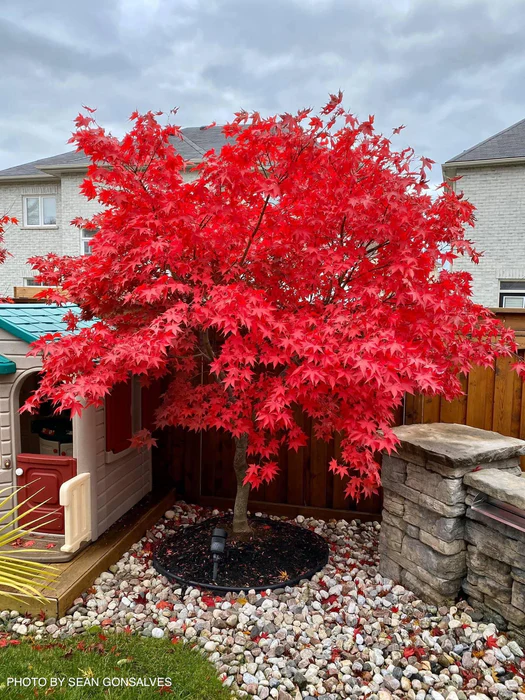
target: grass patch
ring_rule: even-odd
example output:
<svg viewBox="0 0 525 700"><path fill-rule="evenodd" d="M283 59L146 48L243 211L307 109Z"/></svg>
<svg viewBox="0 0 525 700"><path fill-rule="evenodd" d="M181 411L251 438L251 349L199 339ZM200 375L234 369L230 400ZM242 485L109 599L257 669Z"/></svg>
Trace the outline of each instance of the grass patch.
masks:
<svg viewBox="0 0 525 700"><path fill-rule="evenodd" d="M63 640L47 640L35 641L24 639L14 645L0 638L0 697L19 698L64 698L71 700L90 698L149 699L161 696L175 700L231 700L231 692L222 686L212 665L200 654L183 643L172 644L168 638L160 640L125 634L105 633L98 630ZM8 678L37 679L37 684L26 687L15 686L9 683ZM123 679L135 679L135 685L126 687ZM160 678L164 679L165 686L153 685Z"/></svg>

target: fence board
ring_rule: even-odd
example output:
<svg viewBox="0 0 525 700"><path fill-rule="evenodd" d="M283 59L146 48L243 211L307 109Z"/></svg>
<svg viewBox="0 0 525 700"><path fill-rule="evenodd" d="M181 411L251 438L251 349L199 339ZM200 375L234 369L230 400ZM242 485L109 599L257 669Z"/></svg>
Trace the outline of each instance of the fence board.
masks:
<svg viewBox="0 0 525 700"><path fill-rule="evenodd" d="M440 397L436 396L424 396L423 399L422 418L421 422L426 423L432 423L440 421L440 410L441 404Z"/></svg>
<svg viewBox="0 0 525 700"><path fill-rule="evenodd" d="M304 505L305 501L304 494L304 482L305 466L308 448L302 446L298 451L293 450L289 451L287 458L287 493L285 502L295 505ZM306 416L296 407L294 417L300 427L305 428Z"/></svg>
<svg viewBox="0 0 525 700"><path fill-rule="evenodd" d="M310 437L310 461L308 473L308 487L307 496L309 504L316 507L327 507L327 467L329 459L328 456L328 443L315 437L312 429Z"/></svg>
<svg viewBox="0 0 525 700"><path fill-rule="evenodd" d="M440 402L440 411L439 418L440 422L465 424L467 412L467 402L468 378L464 375L460 378L462 389L465 393L464 395L450 402L446 401Z"/></svg>
<svg viewBox="0 0 525 700"><path fill-rule="evenodd" d="M409 424L418 423L422 422L422 400L420 395L407 394L405 397L405 424Z"/></svg>
<svg viewBox="0 0 525 700"><path fill-rule="evenodd" d="M475 427L488 430L492 430L492 417L494 393L495 373L493 367L481 367L475 366L468 375L468 399L466 402L466 424Z"/></svg>

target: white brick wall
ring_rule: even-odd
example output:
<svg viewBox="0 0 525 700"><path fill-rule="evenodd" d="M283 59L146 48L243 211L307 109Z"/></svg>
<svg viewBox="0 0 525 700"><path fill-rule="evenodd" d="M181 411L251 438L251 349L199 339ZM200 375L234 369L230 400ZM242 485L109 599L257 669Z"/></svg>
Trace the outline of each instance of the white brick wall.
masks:
<svg viewBox="0 0 525 700"><path fill-rule="evenodd" d="M0 184L0 212L18 218L19 226L9 225L5 233L5 243L10 255L0 269L0 296L12 295L14 285L23 285L23 278L33 276L31 268L26 262L29 257L36 255L43 255L49 252L62 252L61 213L60 183L38 182L33 182L10 184ZM23 229L23 195L55 194L57 198L57 227L41 229Z"/></svg>
<svg viewBox="0 0 525 700"><path fill-rule="evenodd" d="M11 225L6 229L5 238L6 246L10 254L4 265L0 266L0 297L12 295L14 286L22 286L24 278L31 277L35 274L27 262L28 257L44 255L50 252L66 255L79 255L81 251L81 231L70 224L71 220L79 216L89 218L101 208L95 200L90 201L80 194L79 187L84 177L83 173L62 173L61 180L53 183L42 181L29 181L10 184L0 183L0 215L7 214L18 219L19 226ZM55 228L23 229L23 196L32 194L57 194L57 224ZM195 179L195 174L183 173L184 180L189 181Z"/></svg>
<svg viewBox="0 0 525 700"><path fill-rule="evenodd" d="M79 216L86 218L90 218L101 209L96 200L89 200L79 193L79 187L85 176L81 174L63 174L61 178L61 220L62 254L75 256L81 254L81 231L77 228L71 225L71 220Z"/></svg>
<svg viewBox="0 0 525 700"><path fill-rule="evenodd" d="M458 168L457 175L463 178L456 183L456 190L464 192L465 196L476 208L476 225L474 229L467 229L467 237L474 241L476 249L484 253L478 266L460 257L454 264L454 269L465 270L473 275L473 297L475 301L489 307L497 307L499 303L499 280L525 280L525 165L501 166L468 168Z"/></svg>

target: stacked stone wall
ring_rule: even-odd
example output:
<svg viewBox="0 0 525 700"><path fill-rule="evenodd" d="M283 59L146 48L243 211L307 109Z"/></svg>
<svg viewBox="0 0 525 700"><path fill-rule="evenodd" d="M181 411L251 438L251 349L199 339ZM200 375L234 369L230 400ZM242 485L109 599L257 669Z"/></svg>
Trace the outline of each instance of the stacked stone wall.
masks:
<svg viewBox="0 0 525 700"><path fill-rule="evenodd" d="M525 484L519 464L519 456L525 453L525 442L490 432L455 424L406 425L396 430L401 442L396 454L383 456L382 479L384 491L384 503L380 542L380 572L417 593L422 599L435 604L451 603L463 595L503 629L510 628L517 634L525 633L525 532L488 518L477 510L476 504L490 491L508 499L508 493L523 488L523 499L509 498L515 508L523 507L525 517Z"/></svg>
<svg viewBox="0 0 525 700"><path fill-rule="evenodd" d="M465 490L461 478L446 478L436 472L429 471L420 464L399 457L385 456L383 460L382 477L384 493L383 516L380 543L382 570L390 576L429 600L439 602L455 596L466 573L466 547L464 539Z"/></svg>
<svg viewBox="0 0 525 700"><path fill-rule="evenodd" d="M482 511L485 504L500 506L496 516L504 519L506 505L516 509L511 515L517 514L520 519L519 511L523 510L523 526L525 526L525 478L521 475L503 474L490 470L481 474L475 473L465 477L465 483L468 488L466 501L467 505L465 529L465 539L467 543L467 575L463 585L463 590L472 606L482 610L486 618L496 623L500 629L508 629L525 644L525 532L517 527L497 520ZM514 522L520 524L519 519Z"/></svg>

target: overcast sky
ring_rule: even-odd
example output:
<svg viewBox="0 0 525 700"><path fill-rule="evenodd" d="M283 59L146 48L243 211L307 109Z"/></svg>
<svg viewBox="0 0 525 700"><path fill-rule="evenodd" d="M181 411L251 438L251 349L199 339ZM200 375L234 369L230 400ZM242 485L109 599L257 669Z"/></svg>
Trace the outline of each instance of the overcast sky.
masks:
<svg viewBox="0 0 525 700"><path fill-rule="evenodd" d="M225 122L240 108L269 114L322 105L331 91L344 90L345 106L362 118L375 113L377 125L386 133L402 123L407 127L395 143L406 146L441 163L483 139L525 117L525 2L521 0L94 0L1 0L0 5L0 169L70 150L66 143L72 129L72 121L83 103L98 108L97 120L122 135L132 110L180 108L178 122L182 127ZM432 180L441 179L439 169Z"/></svg>

